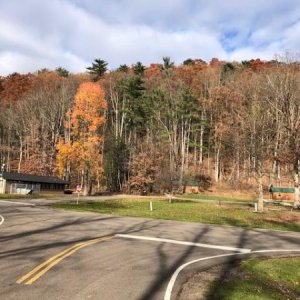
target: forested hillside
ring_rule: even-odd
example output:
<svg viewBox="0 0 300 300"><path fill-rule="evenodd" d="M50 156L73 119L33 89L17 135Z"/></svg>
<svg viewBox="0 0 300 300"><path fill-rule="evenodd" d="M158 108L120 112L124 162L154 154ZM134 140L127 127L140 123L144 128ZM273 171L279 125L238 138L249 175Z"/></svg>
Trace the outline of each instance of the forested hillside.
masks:
<svg viewBox="0 0 300 300"><path fill-rule="evenodd" d="M160 64L145 66L139 62L130 67L123 65L113 71L107 71L107 63L99 59L94 61L86 74L71 74L62 68L53 71L41 70L33 74L14 74L0 78L0 161L4 170L46 175L59 174L74 184L83 178L96 190L105 186L111 191L162 191L169 188L171 180L200 180L203 184L225 182L235 187L257 182L261 194L263 182L279 184L281 179L287 184L295 185L297 195L300 166L300 66L287 56L282 60L265 62L258 59L240 62L224 62L213 58L210 63L199 60L188 59L181 65L177 66L166 56ZM92 82L83 90L83 82ZM89 95L89 89L93 89L93 96ZM95 89L96 84L101 90Z"/></svg>

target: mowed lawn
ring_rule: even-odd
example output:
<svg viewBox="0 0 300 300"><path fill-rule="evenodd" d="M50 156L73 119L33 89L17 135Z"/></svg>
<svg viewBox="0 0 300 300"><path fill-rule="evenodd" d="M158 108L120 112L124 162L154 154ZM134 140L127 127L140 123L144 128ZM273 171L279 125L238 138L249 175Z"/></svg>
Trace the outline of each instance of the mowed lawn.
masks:
<svg viewBox="0 0 300 300"><path fill-rule="evenodd" d="M245 300L290 299L300 299L300 257L296 258L263 259L253 259L244 261L235 269L228 273L225 279L221 282L218 280L212 284L209 293L213 296L209 299L239 300L241 299Z"/></svg>
<svg viewBox="0 0 300 300"><path fill-rule="evenodd" d="M13 194L0 194L0 200L2 199L6 200L4 199L26 199L37 198L41 195L29 195Z"/></svg>
<svg viewBox="0 0 300 300"><path fill-rule="evenodd" d="M176 197L180 198L193 199L198 200L196 199L205 200L212 200L224 202L235 202L248 203L252 203L256 202L255 197L247 196L242 197L240 196L221 196L204 194L200 193L202 194L192 194L176 195Z"/></svg>
<svg viewBox="0 0 300 300"><path fill-rule="evenodd" d="M19 199L31 199L48 198L60 198L58 199L64 198L69 199L67 198L72 198L72 195L70 195L59 193L43 193L41 194L29 194L25 195L19 194L0 194L0 199L7 200L12 199L10 200Z"/></svg>
<svg viewBox="0 0 300 300"><path fill-rule="evenodd" d="M247 227L271 229L295 231L300 232L300 212L284 210L283 211L269 210L263 213L254 213L251 207L238 208L228 205L224 205L220 206L216 204L208 203L197 203L189 201L174 201L170 203L166 200L153 200L153 211L150 211L149 204L151 200L139 199L110 200L99 202L82 202L77 205L76 202L68 203L56 203L52 205L53 207L81 211L88 211L106 214L125 216L142 217L171 220L197 222L207 224L213 224L228 225L242 227Z"/></svg>

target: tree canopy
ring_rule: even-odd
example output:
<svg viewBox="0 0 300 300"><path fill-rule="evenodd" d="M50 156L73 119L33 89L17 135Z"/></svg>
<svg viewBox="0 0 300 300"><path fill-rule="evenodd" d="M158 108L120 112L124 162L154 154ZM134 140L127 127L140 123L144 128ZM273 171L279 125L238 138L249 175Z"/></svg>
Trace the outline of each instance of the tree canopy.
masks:
<svg viewBox="0 0 300 300"><path fill-rule="evenodd" d="M200 59L186 59L182 65L176 66L170 57L163 57L162 64L156 63L145 66L140 61L129 67L123 64L114 71L107 72L107 62L97 58L88 69L88 73L74 74L60 67L54 71L43 69L31 74L13 74L0 78L0 165L5 164L5 170L45 175L60 174L73 185L82 181L88 192L106 187L112 191L160 191L169 189L173 180L182 181L204 178L216 185L226 184L234 188L251 187L256 188L261 199L263 190L270 184L295 187L295 206L299 206L300 144L300 66L297 60L280 59L271 61L256 59L239 62L228 62L214 58L208 63Z"/></svg>

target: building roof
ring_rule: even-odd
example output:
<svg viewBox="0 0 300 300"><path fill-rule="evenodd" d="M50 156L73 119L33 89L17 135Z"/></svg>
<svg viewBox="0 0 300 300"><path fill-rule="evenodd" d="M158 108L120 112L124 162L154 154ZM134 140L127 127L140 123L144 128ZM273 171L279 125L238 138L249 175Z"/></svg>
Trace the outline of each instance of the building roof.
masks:
<svg viewBox="0 0 300 300"><path fill-rule="evenodd" d="M293 188L288 188L276 187L272 187L272 192L285 193L294 193L295 191L295 189Z"/></svg>
<svg viewBox="0 0 300 300"><path fill-rule="evenodd" d="M186 184L186 186L194 186L195 187L199 186L199 183L195 181L187 181Z"/></svg>
<svg viewBox="0 0 300 300"><path fill-rule="evenodd" d="M25 174L12 172L4 172L1 174L0 172L0 177L2 177L6 180L20 181L29 182L44 183L63 184L67 184L68 182L57 177L51 176L38 176L29 174Z"/></svg>
<svg viewBox="0 0 300 300"><path fill-rule="evenodd" d="M180 181L172 181L172 185L175 186L199 186L199 183L195 181L187 181L180 183Z"/></svg>

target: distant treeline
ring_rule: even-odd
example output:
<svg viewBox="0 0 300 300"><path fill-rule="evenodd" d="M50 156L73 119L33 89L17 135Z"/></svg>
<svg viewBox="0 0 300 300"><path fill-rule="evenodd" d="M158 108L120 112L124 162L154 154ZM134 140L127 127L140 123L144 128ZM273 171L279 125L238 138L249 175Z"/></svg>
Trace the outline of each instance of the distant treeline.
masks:
<svg viewBox="0 0 300 300"><path fill-rule="evenodd" d="M253 60L240 62L225 62L213 58L209 64L201 60L187 59L182 65L176 66L169 57L164 57L162 63L145 66L139 62L131 66L122 65L116 70L107 72L107 63L100 59L95 60L85 74L72 74L61 67L54 71L41 70L33 74L20 75L16 73L0 79L0 163L5 170L48 175L60 173L73 184L80 180L83 171L69 163L58 167L57 157L59 142L72 139L67 121L74 108L75 95L81 83L89 81L100 85L104 91L107 106L102 113L105 119L96 131L100 138L97 143L99 158L97 176L92 174L90 179L95 189L105 186L111 191L135 191L144 192L168 190L172 180L199 180L229 183L237 187L253 178L257 179L260 195L262 191L263 179L266 175L271 183L284 176L292 178L298 194L300 163L300 63L289 54L277 60L269 61Z"/></svg>

